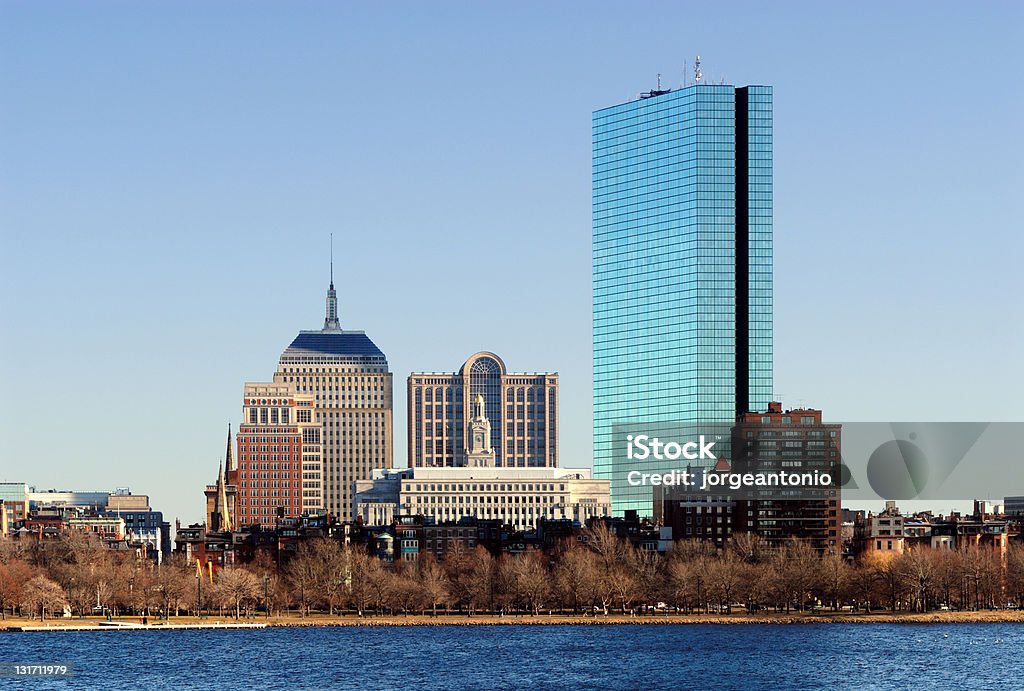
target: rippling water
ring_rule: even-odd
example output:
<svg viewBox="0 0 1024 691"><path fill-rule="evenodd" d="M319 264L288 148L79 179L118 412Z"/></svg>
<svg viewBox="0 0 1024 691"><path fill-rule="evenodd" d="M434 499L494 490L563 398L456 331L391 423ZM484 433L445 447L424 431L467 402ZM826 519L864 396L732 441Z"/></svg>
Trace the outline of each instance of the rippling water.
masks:
<svg viewBox="0 0 1024 691"><path fill-rule="evenodd" d="M1024 686L1024 626L1011 624L899 625L875 624L828 624L820 625L473 626L469 627L339 628L279 628L260 630L128 631L0 634L0 662L72 662L76 675L69 680L0 681L26 688L123 689L235 688L269 689L328 688L554 688L577 687L617 689L644 688L906 688L1014 689Z"/></svg>

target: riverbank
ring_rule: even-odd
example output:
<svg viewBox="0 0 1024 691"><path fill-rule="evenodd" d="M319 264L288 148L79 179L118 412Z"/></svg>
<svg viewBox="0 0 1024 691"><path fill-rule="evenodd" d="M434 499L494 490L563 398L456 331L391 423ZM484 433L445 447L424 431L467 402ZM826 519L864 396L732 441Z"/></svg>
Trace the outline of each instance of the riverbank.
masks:
<svg viewBox="0 0 1024 691"><path fill-rule="evenodd" d="M237 621L230 617L175 617L169 622L155 621L142 627L136 617L120 620L129 626L118 627L100 626L100 618L36 620L11 618L0 622L0 631L16 631L29 627L35 630L71 631L76 630L157 630L211 628L300 627L359 627L541 625L676 625L699 624L733 625L752 624L865 624L876 623L899 624L1004 623L1024 623L1024 610L997 610L972 612L895 613L887 612L865 613L842 612L697 614L620 615L616 614L591 616L558 614L525 615L461 614L369 616L343 615L313 615L306 617L291 615L243 618Z"/></svg>
<svg viewBox="0 0 1024 691"><path fill-rule="evenodd" d="M7 627L11 632L51 632L74 631L113 631L158 629L163 630L230 629L263 629L268 627L265 623L221 622L210 623L206 622L174 623L160 622L156 624L146 624L123 622L108 622L104 620L93 623L86 621L70 624L63 623L60 619L49 622L22 625L18 626L14 625Z"/></svg>

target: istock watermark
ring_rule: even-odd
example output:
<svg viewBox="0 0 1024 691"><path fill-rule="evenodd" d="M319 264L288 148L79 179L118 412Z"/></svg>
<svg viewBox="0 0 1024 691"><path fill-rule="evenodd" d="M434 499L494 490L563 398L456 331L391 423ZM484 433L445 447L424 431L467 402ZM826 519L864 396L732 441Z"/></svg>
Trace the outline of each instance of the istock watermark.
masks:
<svg viewBox="0 0 1024 691"><path fill-rule="evenodd" d="M790 500L869 500L886 499L959 500L1024 495L1024 422L830 422L826 416L801 415L795 410L794 415L746 416L741 423L635 422L617 424L610 427L611 455L602 463L599 455L594 467L611 480L613 493L641 487L665 487L682 496L704 493L727 495L732 499L751 498Z"/></svg>
<svg viewBox="0 0 1024 691"><path fill-rule="evenodd" d="M768 472L746 473L674 470L664 474L648 473L632 470L627 475L627 481L631 486L656 485L683 487L704 491L724 488L734 491L751 488L768 488L772 487L826 489L834 486L833 475L816 471L806 473L782 472Z"/></svg>
<svg viewBox="0 0 1024 691"><path fill-rule="evenodd" d="M663 442L657 437L651 437L645 434L627 435L627 455L630 460L644 460L651 458L658 460L677 460L681 458L687 460L716 459L713 449L715 441L707 442L705 435L700 435L698 441L692 441L681 443L675 441Z"/></svg>

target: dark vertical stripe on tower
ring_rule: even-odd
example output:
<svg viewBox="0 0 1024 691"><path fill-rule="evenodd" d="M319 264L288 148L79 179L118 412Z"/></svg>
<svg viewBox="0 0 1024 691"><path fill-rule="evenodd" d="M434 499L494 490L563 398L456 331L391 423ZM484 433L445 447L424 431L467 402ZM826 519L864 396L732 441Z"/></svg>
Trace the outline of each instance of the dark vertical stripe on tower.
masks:
<svg viewBox="0 0 1024 691"><path fill-rule="evenodd" d="M735 92L735 317L735 391L737 416L749 411L749 252L748 229L749 212L748 165L748 92L746 88L737 88Z"/></svg>

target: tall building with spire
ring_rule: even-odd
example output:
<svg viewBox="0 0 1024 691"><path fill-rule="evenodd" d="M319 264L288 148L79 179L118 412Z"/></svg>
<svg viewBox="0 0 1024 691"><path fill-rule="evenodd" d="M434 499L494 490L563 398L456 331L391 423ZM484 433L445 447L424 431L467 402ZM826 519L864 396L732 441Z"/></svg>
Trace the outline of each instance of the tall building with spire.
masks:
<svg viewBox="0 0 1024 691"><path fill-rule="evenodd" d="M339 520L352 520L353 485L357 480L369 480L374 469L391 468L393 460L392 425L393 408L392 378L385 355L363 331L342 329L333 277L333 257L330 283L327 293L325 318L322 330L301 331L281 355L273 380L275 384L284 385L296 396L310 396L312 404L311 420L317 432L312 427L305 432L310 439L303 439L303 508L311 508L313 498L322 497L322 507ZM305 461L315 455L318 459L315 465Z"/></svg>

